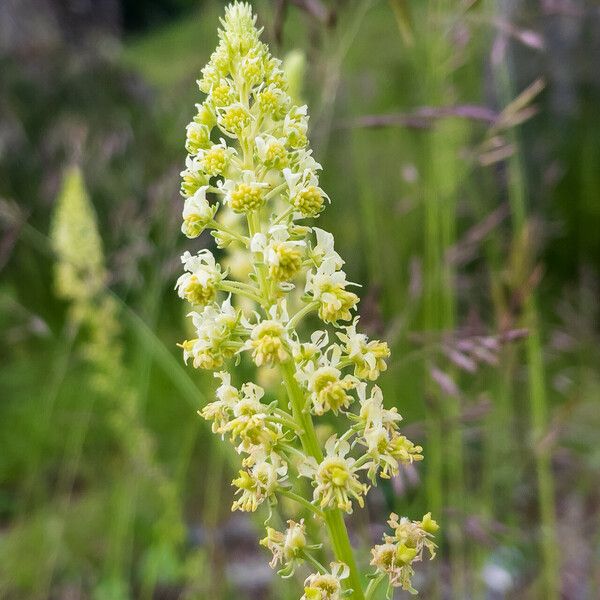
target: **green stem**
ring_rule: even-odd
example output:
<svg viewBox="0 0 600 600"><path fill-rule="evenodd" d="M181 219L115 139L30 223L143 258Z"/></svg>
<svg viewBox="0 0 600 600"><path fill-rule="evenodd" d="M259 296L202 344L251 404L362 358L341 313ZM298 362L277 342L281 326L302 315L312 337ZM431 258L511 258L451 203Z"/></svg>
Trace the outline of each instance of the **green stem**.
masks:
<svg viewBox="0 0 600 600"><path fill-rule="evenodd" d="M309 553L305 551L302 554L303 558L307 561L311 563L320 573L327 573L327 569L313 556Z"/></svg>
<svg viewBox="0 0 600 600"><path fill-rule="evenodd" d="M225 281L229 286L252 293L258 296L260 295L260 290L253 286L245 283L233 280L227 279Z"/></svg>
<svg viewBox="0 0 600 600"><path fill-rule="evenodd" d="M292 415L280 408L274 408L272 413L284 419L290 420L292 419Z"/></svg>
<svg viewBox="0 0 600 600"><path fill-rule="evenodd" d="M339 438L339 441L346 441L352 437L355 434L363 429L363 425L360 423L357 424L352 426Z"/></svg>
<svg viewBox="0 0 600 600"><path fill-rule="evenodd" d="M269 415L264 419L268 422L276 423L281 425L297 433L301 433L300 432L299 426L293 421L274 415Z"/></svg>
<svg viewBox="0 0 600 600"><path fill-rule="evenodd" d="M293 446L289 444L282 443L278 444L278 448L280 448L292 455L301 460L304 460L306 457L304 453Z"/></svg>
<svg viewBox="0 0 600 600"><path fill-rule="evenodd" d="M301 496L290 490L284 489L279 490L279 494L288 498L300 504L316 515L320 518L324 518L324 513L316 506L311 503L306 499Z"/></svg>
<svg viewBox="0 0 600 600"><path fill-rule="evenodd" d="M255 265L256 274L257 276L262 298L261 304L266 311L270 304L269 299L270 283L267 278L266 265L261 261L256 260ZM247 214L247 221L250 238L261 231L259 216L257 212L254 211Z"/></svg>
<svg viewBox="0 0 600 600"><path fill-rule="evenodd" d="M363 454L355 463L354 465L354 469L358 469L364 465L371 460L372 460L372 457L367 454Z"/></svg>
<svg viewBox="0 0 600 600"><path fill-rule="evenodd" d="M384 574L380 574L379 576L371 580L368 585L365 594L365 600L370 600L373 596L375 592L379 585L383 580L385 576Z"/></svg>
<svg viewBox="0 0 600 600"><path fill-rule="evenodd" d="M290 206L281 213L273 222L273 224L278 224L282 222L283 221L294 212L294 207Z"/></svg>
<svg viewBox="0 0 600 600"><path fill-rule="evenodd" d="M230 228L216 221L212 220L209 224L209 226L216 230L220 231L230 236L238 241L244 245L244 246L249 247L250 241L246 236L244 236Z"/></svg>
<svg viewBox="0 0 600 600"><path fill-rule="evenodd" d="M266 202L278 194L282 191L288 186L287 182L284 182L276 187L266 194L265 199Z"/></svg>
<svg viewBox="0 0 600 600"><path fill-rule="evenodd" d="M348 586L353 589L352 596L353 600L365 600L363 592L360 574L358 570L342 513L339 509L332 509L324 512L324 518L336 559L347 565L350 572ZM294 366L292 362L281 363L281 369L285 384L290 400L294 417L304 431L300 438L304 451L319 463L323 461L323 455L317 438L312 419L309 413L304 411L305 400L304 395L294 376Z"/></svg>
<svg viewBox="0 0 600 600"><path fill-rule="evenodd" d="M219 285L219 289L246 297L258 303L258 304L262 304L262 300L259 296L244 289L233 285L229 281L223 280Z"/></svg>
<svg viewBox="0 0 600 600"><path fill-rule="evenodd" d="M301 309L292 317L288 323L288 329L293 330L303 318L315 310L316 310L319 305L319 303L315 301L308 304Z"/></svg>
<svg viewBox="0 0 600 600"><path fill-rule="evenodd" d="M527 354L528 363L530 407L533 450L535 458L541 528L541 541L544 560L544 580L548 600L558 599L560 595L560 564L556 531L556 514L554 480L552 470L550 448L546 447L543 440L547 427L548 417L544 367L542 361L543 352L537 320L537 312L534 298L530 298L526 307L526 315L530 330L527 340Z"/></svg>

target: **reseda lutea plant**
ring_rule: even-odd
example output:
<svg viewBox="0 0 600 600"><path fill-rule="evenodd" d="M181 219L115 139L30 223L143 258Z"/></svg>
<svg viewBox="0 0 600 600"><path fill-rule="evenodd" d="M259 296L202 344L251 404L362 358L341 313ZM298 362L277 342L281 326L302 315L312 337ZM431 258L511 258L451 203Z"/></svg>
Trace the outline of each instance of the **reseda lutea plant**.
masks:
<svg viewBox="0 0 600 600"><path fill-rule="evenodd" d="M331 233L304 225L304 220L318 217L330 199L320 187L317 173L321 168L307 147L307 107L293 105L280 64L260 40L250 5L236 2L226 8L217 47L197 84L207 96L187 130L187 156L181 189L184 201L182 232L191 239L210 229L220 248L227 248L247 263L247 281L234 280L207 249L183 255L184 274L177 280L177 293L194 307L190 315L196 331L195 337L182 343L184 358L196 367L213 370L220 382L215 399L199 412L222 437L228 436L242 458L242 469L232 483L237 492L232 510L253 511L266 502L273 510L281 496L292 499L324 524L335 560L325 569L314 554L326 540L310 540L304 521L289 521L286 532L268 527L262 543L272 554L271 565L288 577L304 562L314 571L305 579L303 600L370 599L386 577L390 594L393 586L411 590L412 565L423 558L424 549L434 556L433 536L438 526L428 513L420 522L391 515L389 524L394 532L372 549L373 572L365 590L342 515L363 506L366 494L379 477L388 478L397 474L401 464L422 460L421 449L400 434L398 410L384 408L381 389L373 383L385 369L389 351L386 342L372 341L357 331L358 317L352 317L360 298L351 290ZM254 382L232 385L233 366L247 353L257 367L277 368L287 394L286 401L264 403L265 390ZM315 431L314 419L332 412L344 434L331 436L322 447ZM308 340L301 340L297 329L302 320L313 312L331 331L314 331ZM295 482L306 476L314 488L312 498L305 498Z"/></svg>

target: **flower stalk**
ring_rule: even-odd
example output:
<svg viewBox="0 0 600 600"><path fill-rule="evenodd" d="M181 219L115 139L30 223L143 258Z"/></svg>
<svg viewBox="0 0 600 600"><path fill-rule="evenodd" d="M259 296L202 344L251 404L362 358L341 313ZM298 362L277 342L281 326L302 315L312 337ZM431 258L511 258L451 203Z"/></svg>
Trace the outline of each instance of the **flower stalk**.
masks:
<svg viewBox="0 0 600 600"><path fill-rule="evenodd" d="M355 561L346 526L340 509L335 509L325 512L324 518L333 547L335 556L337 560L347 565L349 569L349 583L353 592L353 597L357 600L364 600L361 578ZM304 396L294 377L294 368L291 363L281 364L282 374L290 400L296 422L300 423L304 433L299 435L304 451L320 463L323 459L323 454L319 445L311 415L304 410Z"/></svg>
<svg viewBox="0 0 600 600"><path fill-rule="evenodd" d="M285 533L267 526L267 536L260 542L274 555L270 565L289 578L297 569L316 568L305 580L303 600L365 599L363 580L343 516L363 507L368 490L380 479L397 475L402 466L422 459L421 448L400 435L398 410L385 408L381 389L373 383L386 368L390 351L385 341L371 340L357 330L356 310L359 299L342 269L344 262L335 249L332 234L304 223L319 216L330 198L319 186L319 166L308 147L308 107L294 104L279 60L272 57L260 37L250 5L236 2L226 8L218 44L198 83L206 98L187 129L187 156L181 191L185 199L182 232L191 240L210 228L219 248L228 251L228 268L224 270L208 249L183 253L184 271L176 284L178 295L192 306L191 316L196 336L181 343L185 362L213 372L220 382L215 399L198 412L212 423L213 432L229 439L242 458L242 469L232 483L236 496L231 510L254 512L264 503L277 510L279 497L285 497L302 506L310 517L324 523L327 537L310 544L302 522L289 521ZM412 563L421 560L424 544L432 554L434 520L411 523L410 534L387 539L385 549L393 548L392 558L386 562L377 554L371 563L380 579L389 578L389 587L411 588ZM271 377L271 386L250 381L234 386L235 364L243 360L254 362L260 383ZM332 413L340 430L322 445L315 428L315 420ZM323 327L304 340L298 326L315 312ZM308 550L328 546L334 560L327 569ZM313 489L311 497L293 486L298 477L307 477ZM275 391L278 387L285 389L287 400Z"/></svg>

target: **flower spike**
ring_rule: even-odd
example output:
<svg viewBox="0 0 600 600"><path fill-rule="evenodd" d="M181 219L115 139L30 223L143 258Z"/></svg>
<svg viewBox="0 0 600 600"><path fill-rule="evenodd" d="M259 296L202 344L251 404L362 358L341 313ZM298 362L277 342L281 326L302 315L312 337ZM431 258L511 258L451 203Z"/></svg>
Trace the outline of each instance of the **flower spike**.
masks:
<svg viewBox="0 0 600 600"><path fill-rule="evenodd" d="M193 336L181 344L185 361L196 368L213 370L220 382L215 399L198 412L211 423L213 432L230 441L241 458L242 468L232 482L235 492L232 510L254 512L264 504L272 511L283 496L325 526L305 527L305 520L289 521L285 532L269 527L260 543L272 553L271 564L284 578L309 565L314 572L305 579L303 600L365 599L362 582L342 515L364 506L366 494L380 479L396 476L404 465L422 459L421 448L399 433L400 416L395 408L385 408L381 389L373 384L386 369L391 350L384 341L372 340L358 330L358 295L352 291L331 233L310 225L309 219L317 219L331 200L319 183L320 164L313 158L308 139L308 109L290 96L282 66L261 39L250 4L235 2L225 9L217 45L197 84L205 97L185 131L187 156L182 174L182 233L192 240L208 229L220 248L226 249L225 269L207 248L183 253L183 273L176 283L177 294L192 306ZM380 578L409 589L413 563L420 560L424 548L433 553L433 534L438 526L428 514L420 524L392 517L389 524L396 532L373 550L372 565ZM345 430L331 437L322 448L315 431L315 419L334 417ZM233 384L239 360L258 370L255 381ZM334 562L326 569L312 552L322 546L333 553ZM298 328L313 319L321 322L306 338ZM309 478L313 491L305 498L300 476ZM287 402L269 392L284 383ZM314 530L329 539L308 539Z"/></svg>

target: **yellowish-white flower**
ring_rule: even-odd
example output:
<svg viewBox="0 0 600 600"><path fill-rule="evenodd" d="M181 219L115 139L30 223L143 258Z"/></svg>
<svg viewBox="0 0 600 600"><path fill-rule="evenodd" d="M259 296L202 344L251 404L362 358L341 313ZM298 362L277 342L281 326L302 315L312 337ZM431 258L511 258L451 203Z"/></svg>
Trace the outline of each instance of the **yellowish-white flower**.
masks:
<svg viewBox="0 0 600 600"><path fill-rule="evenodd" d="M220 82L216 85L212 86L206 102L211 104L213 109L229 105L235 102L235 90L227 78L221 78Z"/></svg>
<svg viewBox="0 0 600 600"><path fill-rule="evenodd" d="M273 83L265 86L262 86L256 94L256 105L262 115L267 116L273 119L281 119L286 113L290 104L290 98L279 85ZM286 143L290 144L288 138L286 134Z"/></svg>
<svg viewBox="0 0 600 600"><path fill-rule="evenodd" d="M321 415L330 410L336 414L342 409L347 409L353 401L353 397L348 392L353 389L356 385L355 379L348 375L342 377L341 371L333 366L324 365L318 368L313 372L308 382L308 388L311 393L312 407L315 414Z"/></svg>
<svg viewBox="0 0 600 600"><path fill-rule="evenodd" d="M239 390L231 385L231 375L227 372L222 371L214 373L215 377L221 379L221 384L216 391L217 400L209 403L201 410L197 412L207 420L212 421L212 429L213 433L224 433L224 429L228 423L234 407L240 398Z"/></svg>
<svg viewBox="0 0 600 600"><path fill-rule="evenodd" d="M406 517L399 517L396 513L391 513L388 524L395 534L393 536L386 536L386 540L404 544L409 547L415 547L419 554L423 549L427 548L432 556L435 556L436 545L431 541L433 535L439 530L439 526L436 521L432 519L431 513L427 513L421 521L412 521Z"/></svg>
<svg viewBox="0 0 600 600"><path fill-rule="evenodd" d="M288 354L286 346L286 331L285 327L279 320L271 319L265 319L256 324L253 328L248 345L252 350L252 357L257 366L268 365L278 363L283 361L287 358Z"/></svg>
<svg viewBox="0 0 600 600"><path fill-rule="evenodd" d="M312 479L312 483L315 488L313 495L314 501L319 503L322 508L338 508L348 513L352 513L352 500L356 501L360 507L364 507L364 496L368 490L368 486L360 482L357 472L364 467L356 467L356 459L346 456L350 450L350 445L345 441L340 440L334 435L329 438L325 445L326 455L320 465L312 457L299 467L301 474Z"/></svg>
<svg viewBox="0 0 600 600"><path fill-rule="evenodd" d="M266 500L271 499L284 482L287 476L287 466L276 453L272 453L267 457L264 453L259 453L253 457L254 463L249 469L240 471L238 477L232 481L232 485L237 488L235 494L240 496L233 502L232 511L239 510L245 512L253 512Z"/></svg>
<svg viewBox="0 0 600 600"><path fill-rule="evenodd" d="M366 446L366 454L371 459L368 463L368 470L367 475L374 484L377 476L387 479L398 475L400 464L410 464L415 461L419 461L423 459L421 446L416 445L404 436L395 431L390 431L381 427L367 431L358 440L360 444Z"/></svg>
<svg viewBox="0 0 600 600"><path fill-rule="evenodd" d="M289 577L294 573L296 566L304 562L304 554L305 550L315 549L315 545L309 545L307 541L304 519L301 519L299 523L292 520L287 521L287 528L285 532L281 532L271 527L267 527L267 533L266 537L260 540L260 544L268 549L272 554L272 559L269 564L272 568L276 568L280 564L282 568L277 572L284 577Z"/></svg>
<svg viewBox="0 0 600 600"><path fill-rule="evenodd" d="M323 354L316 360L308 361L297 374L299 381L305 384L310 394L311 409L314 414L321 415L330 410L335 414L344 409L348 409L354 400L353 396L349 392L357 386L358 380L350 375L344 375L338 367L339 359L339 349L335 346L330 346L328 354Z"/></svg>
<svg viewBox="0 0 600 600"><path fill-rule="evenodd" d="M291 240L288 228L284 225L275 225L269 229L268 234L258 233L252 238L250 248L253 252L261 254L264 262L269 267L269 276L276 282L287 282L294 278L301 268L306 244L304 240ZM283 289L291 289L287 287Z"/></svg>
<svg viewBox="0 0 600 600"><path fill-rule="evenodd" d="M286 168L283 172L288 187L289 201L301 217L316 217L323 210L325 199L330 199L318 185L318 179L314 171L310 169L305 169L304 171L294 172Z"/></svg>
<svg viewBox="0 0 600 600"><path fill-rule="evenodd" d="M342 581L349 577L349 568L343 563L339 562L331 563L329 573L320 573L312 574L304 581L304 594L300 600L341 600L342 596Z"/></svg>
<svg viewBox="0 0 600 600"><path fill-rule="evenodd" d="M202 312L194 312L190 313L196 332L196 338L184 341L181 345L183 350L185 363L191 358L195 368L214 370L222 367L225 360L232 357L243 345L238 326L240 316L231 303L231 299L227 298L221 305L207 305Z"/></svg>
<svg viewBox="0 0 600 600"><path fill-rule="evenodd" d="M232 159L237 153L235 149L228 146L222 137L220 143L212 145L209 149L200 152L199 157L199 166L206 175L210 177L226 175Z"/></svg>
<svg viewBox="0 0 600 600"><path fill-rule="evenodd" d="M217 121L222 131L227 135L233 138L240 138L245 129L249 126L253 119L252 115L243 104L238 102L223 108L219 108L217 111L218 116Z"/></svg>
<svg viewBox="0 0 600 600"><path fill-rule="evenodd" d="M202 171L200 167L200 162L198 157L190 155L186 157L186 169L179 174L182 178L181 189L181 195L186 198L195 194L198 189L208 183L208 178Z"/></svg>
<svg viewBox="0 0 600 600"><path fill-rule="evenodd" d="M290 340L286 325L288 318L285 301L277 305L273 305L270 310L268 319L259 319L254 325L244 319L244 324L250 331L250 336L243 348L251 351L253 360L257 366L270 365L281 363L289 357Z"/></svg>
<svg viewBox="0 0 600 600"><path fill-rule="evenodd" d="M398 432L398 424L402 418L398 413L396 408L385 409L383 405L383 394L378 386L373 386L367 398L367 385L363 382L357 385L359 401L361 407L357 419L360 432L356 440L358 444L366 448L364 456L369 456L367 476L375 485L377 475L383 478L388 478L398 475L400 464L409 464L423 459L422 448L409 440Z"/></svg>
<svg viewBox="0 0 600 600"><path fill-rule="evenodd" d="M334 238L331 233L313 226L312 231L314 232L316 239L316 244L309 251L309 257L316 267L318 267L326 260L332 263L336 269L341 269L345 261L341 257L334 249Z"/></svg>
<svg viewBox="0 0 600 600"><path fill-rule="evenodd" d="M229 407L233 407L240 399L240 393L238 389L231 384L231 373L224 371L219 372L214 372L214 377L221 380L221 385L216 389L215 394L219 401L226 403Z"/></svg>
<svg viewBox="0 0 600 600"><path fill-rule="evenodd" d="M283 138L277 138L269 134L263 134L255 137L256 152L259 160L269 169L277 169L281 170L287 166L289 162L289 158L288 151L286 147L286 140Z"/></svg>
<svg viewBox="0 0 600 600"><path fill-rule="evenodd" d="M234 442L239 439L241 443L237 450L252 454L260 449L270 453L277 442L282 436L282 430L281 425L268 420L269 412L269 407L260 401L264 394L264 389L252 382L248 382L242 386L240 399L231 408L231 418L221 429L218 433L228 433L231 437L231 441Z"/></svg>
<svg viewBox="0 0 600 600"><path fill-rule="evenodd" d="M387 365L385 361L390 355L390 351L386 342L382 342L378 340L369 341L367 335L357 332L356 327L359 318L356 318L351 326L345 327L345 333L337 332L337 336L344 343L344 350L350 360L354 365L354 373L356 377L373 381L377 379L381 373L387 369Z"/></svg>
<svg viewBox="0 0 600 600"><path fill-rule="evenodd" d="M189 197L185 200L183 212L183 221L181 229L184 234L189 238L197 238L213 220L219 206L210 204L206 197L208 186L200 186L193 195Z"/></svg>
<svg viewBox="0 0 600 600"><path fill-rule="evenodd" d="M402 416L398 412L396 406L389 409L384 408L383 399L383 394L380 387L376 385L372 386L369 396L367 393L367 383L361 382L357 387L357 391L360 407L358 419L361 424L361 428L366 431L383 428L392 431L397 428L397 424L402 420Z"/></svg>
<svg viewBox="0 0 600 600"><path fill-rule="evenodd" d="M394 531L394 536L383 535L384 544L377 545L371 550L372 556L371 564L378 572L388 575L389 583L392 587L399 587L414 594L418 592L412 587L411 579L414 574L413 563L422 561L424 548L428 550L431 560L435 557L436 546L433 540L433 535L438 531L439 526L431 517L431 513L427 513L421 521L411 521L404 517L400 518L392 512L388 523Z"/></svg>
<svg viewBox="0 0 600 600"><path fill-rule="evenodd" d="M196 104L197 114L194 116L193 121L201 125L205 125L211 132L217 123L216 113L213 106L211 106L211 103L207 101L201 104ZM198 152L201 156L202 151Z"/></svg>
<svg viewBox="0 0 600 600"><path fill-rule="evenodd" d="M309 363L313 363L322 355L323 349L327 347L329 342L329 337L326 331L319 330L312 333L309 342L301 343L294 339L291 344L293 357L295 361L299 366L296 376L300 382L306 382L307 378L306 376L310 369Z"/></svg>
<svg viewBox="0 0 600 600"><path fill-rule="evenodd" d="M216 262L212 254L209 250L205 249L199 251L196 255L192 255L187 251L182 255L181 260L184 266L186 272L177 279L176 288L180 297L187 300L191 304L195 306L204 306L215 299L218 290L218 286L223 278L220 267Z"/></svg>
<svg viewBox="0 0 600 600"><path fill-rule="evenodd" d="M241 173L240 180L227 179L220 187L225 192L224 203L229 205L234 212L239 213L247 213L255 211L262 207L265 201L265 189L269 184L257 180L254 172L250 170L245 170Z"/></svg>
<svg viewBox="0 0 600 600"><path fill-rule="evenodd" d="M220 19L224 29L219 31L219 37L231 54L236 53L245 54L255 47L258 42L258 37L261 31L255 29L256 17L252 13L252 9L249 3L234 2L226 7L224 19Z"/></svg>
<svg viewBox="0 0 600 600"><path fill-rule="evenodd" d="M187 134L186 149L190 155L195 155L202 149L207 149L210 145L210 129L205 125L194 121L187 125L186 132Z"/></svg>
<svg viewBox="0 0 600 600"><path fill-rule="evenodd" d="M346 279L345 272L337 269L336 262L332 257L324 260L318 268L307 273L305 291L314 300L319 302L318 314L322 321L329 323L335 323L352 319L352 315L350 311L355 309L359 299L357 295L345 289L350 284Z"/></svg>
<svg viewBox="0 0 600 600"><path fill-rule="evenodd" d="M291 153L291 166L293 171L303 173L312 172L316 178L316 171L322 170L322 165L315 160L311 149L305 148L300 148ZM316 186L319 182L312 179L312 181Z"/></svg>
<svg viewBox="0 0 600 600"><path fill-rule="evenodd" d="M298 149L303 148L309 143L306 135L308 127L307 110L307 106L304 105L299 107L292 107L285 116L283 127L283 133L286 137L290 146Z"/></svg>

